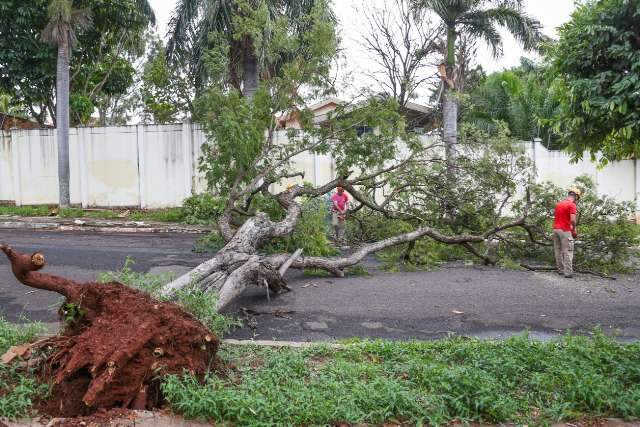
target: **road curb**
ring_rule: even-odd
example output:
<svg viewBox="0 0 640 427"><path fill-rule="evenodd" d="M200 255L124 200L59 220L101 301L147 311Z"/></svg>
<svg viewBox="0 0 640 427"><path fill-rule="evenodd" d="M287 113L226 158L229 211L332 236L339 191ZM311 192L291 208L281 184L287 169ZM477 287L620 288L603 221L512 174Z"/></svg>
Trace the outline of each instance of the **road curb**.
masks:
<svg viewBox="0 0 640 427"><path fill-rule="evenodd" d="M317 346L325 346L336 349L342 349L346 348L346 345L342 344L326 342L308 342L286 341L262 340L248 340L226 339L222 339L222 344L240 346L257 346L283 348L285 347L290 348L309 348Z"/></svg>
<svg viewBox="0 0 640 427"><path fill-rule="evenodd" d="M15 229L30 230L53 231L73 231L96 232L123 233L178 233L203 234L211 232L210 228L192 225L169 223L141 221L109 220L77 218L22 217L10 216L0 216L0 229Z"/></svg>

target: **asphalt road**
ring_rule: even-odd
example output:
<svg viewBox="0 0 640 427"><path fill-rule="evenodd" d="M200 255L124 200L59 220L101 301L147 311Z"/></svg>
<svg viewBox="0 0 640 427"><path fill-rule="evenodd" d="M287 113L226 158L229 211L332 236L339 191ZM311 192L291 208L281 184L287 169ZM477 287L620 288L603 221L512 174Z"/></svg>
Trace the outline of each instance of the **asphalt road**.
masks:
<svg viewBox="0 0 640 427"><path fill-rule="evenodd" d="M287 277L293 292L271 297L268 302L263 288L251 287L225 311L245 318L245 326L233 332L229 337L307 341L339 339L357 336L397 339L433 339L451 333L484 337L502 337L528 330L531 335L543 338L571 331L588 333L598 325L607 333L625 340L640 339L640 276L621 276L615 281L582 275L569 280L552 273L537 273L525 271L507 271L483 267L450 265L433 272L390 273L377 271L374 263L367 265L370 275L342 278L312 277L293 271ZM118 235L7 230L0 232L0 242L7 242L20 251L43 250L48 260L46 271L80 280L92 280L100 271L119 269L128 255L136 260L134 268L139 271L175 271L179 274L206 258L191 251L194 235ZM6 319L17 322L23 316L45 322L57 322L56 305L60 301L56 294L25 288L14 279L6 262L0 260L0 310Z"/></svg>

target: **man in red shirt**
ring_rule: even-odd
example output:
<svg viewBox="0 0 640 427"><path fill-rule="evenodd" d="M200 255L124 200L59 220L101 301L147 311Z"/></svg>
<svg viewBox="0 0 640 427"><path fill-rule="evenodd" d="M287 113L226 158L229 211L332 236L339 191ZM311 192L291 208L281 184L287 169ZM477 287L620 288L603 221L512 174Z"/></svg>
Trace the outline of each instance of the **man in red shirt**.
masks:
<svg viewBox="0 0 640 427"><path fill-rule="evenodd" d="M573 276L573 262L574 240L577 236L576 225L576 217L577 211L576 204L579 200L581 196L581 190L574 188L569 189L567 198L557 203L554 214L553 239L555 257L558 273L569 279Z"/></svg>
<svg viewBox="0 0 640 427"><path fill-rule="evenodd" d="M349 199L347 195L344 191L343 187L339 186L336 189L336 193L331 197L332 203L332 226L333 224L335 238L337 242L344 242L345 222Z"/></svg>

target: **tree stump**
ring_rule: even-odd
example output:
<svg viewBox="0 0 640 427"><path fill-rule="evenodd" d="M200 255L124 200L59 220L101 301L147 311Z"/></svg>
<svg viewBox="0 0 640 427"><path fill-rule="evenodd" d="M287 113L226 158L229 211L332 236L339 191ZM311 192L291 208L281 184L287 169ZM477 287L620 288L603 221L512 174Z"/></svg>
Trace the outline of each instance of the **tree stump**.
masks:
<svg viewBox="0 0 640 427"><path fill-rule="evenodd" d="M53 353L48 357L43 370L44 379L52 384L52 392L43 410L53 416L71 417L90 414L99 409L122 408L151 409L162 403L160 381L163 376L188 372L201 377L218 363L216 356L220 340L195 318L174 304L161 302L142 292L116 282L106 283L78 283L68 279L38 272L45 264L45 257L39 252L29 255L17 253L4 244L0 247L10 260L13 272L18 280L27 286L57 292L66 298L65 303L74 305L79 318L68 324L55 341Z"/></svg>

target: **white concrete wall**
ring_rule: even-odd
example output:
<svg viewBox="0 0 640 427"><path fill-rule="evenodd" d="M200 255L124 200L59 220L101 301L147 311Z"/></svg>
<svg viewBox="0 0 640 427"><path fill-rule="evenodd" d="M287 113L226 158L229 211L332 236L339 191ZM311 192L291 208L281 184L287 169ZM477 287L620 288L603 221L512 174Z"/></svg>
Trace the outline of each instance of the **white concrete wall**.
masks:
<svg viewBox="0 0 640 427"><path fill-rule="evenodd" d="M595 181L598 194L610 196L619 201L636 201L636 211L640 213L640 160L625 160L611 163L600 169L597 163L591 162L589 153L584 153L583 160L573 164L569 155L559 151L549 151L539 142L527 143L527 153L534 161L538 182L549 181L561 187L568 187L577 176L588 175Z"/></svg>
<svg viewBox="0 0 640 427"><path fill-rule="evenodd" d="M0 131L0 201L13 201L15 200L13 188L13 181L12 177L13 173L12 156L12 146L9 132Z"/></svg>
<svg viewBox="0 0 640 427"><path fill-rule="evenodd" d="M75 128L70 130L71 203L88 207L97 206L108 207L129 206L152 208L179 206L187 196L206 191L206 180L198 171L199 160L206 138L200 126L189 124L176 125L145 125L99 128ZM56 204L58 200L56 131L49 129L39 130L19 130L0 133L0 201L14 201L17 205L40 204ZM622 201L636 201L637 211L640 212L640 160L627 160L611 164L601 169L587 159L573 165L565 153L547 150L539 143L525 143L529 154L535 161L539 181L550 181L560 186L566 186L580 175L587 174L593 177L597 184L598 192ZM304 180L316 185L325 183L335 176L334 162L330 156L304 153L293 158L293 170L306 172ZM280 183L276 188L283 188L290 183L301 183L303 179L293 178ZM279 142L286 143L286 133L282 132L276 136Z"/></svg>

